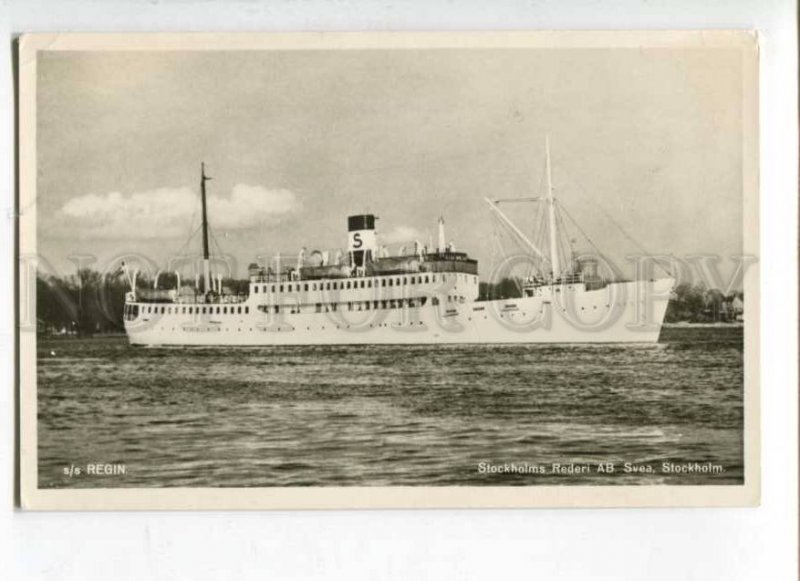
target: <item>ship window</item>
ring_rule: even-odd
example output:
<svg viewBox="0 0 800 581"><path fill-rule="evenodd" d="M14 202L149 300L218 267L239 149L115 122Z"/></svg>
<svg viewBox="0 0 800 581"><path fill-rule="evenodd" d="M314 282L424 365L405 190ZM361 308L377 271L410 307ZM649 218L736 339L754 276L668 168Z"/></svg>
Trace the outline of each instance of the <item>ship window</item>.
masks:
<svg viewBox="0 0 800 581"><path fill-rule="evenodd" d="M365 304L365 310L370 310L370 303L369 301L365 301L364 306Z"/></svg>
<svg viewBox="0 0 800 581"><path fill-rule="evenodd" d="M275 291L275 285L271 285L271 292L274 293Z"/></svg>
<svg viewBox="0 0 800 581"><path fill-rule="evenodd" d="M317 286L316 283L312 283L312 290L316 291L317 290Z"/></svg>
<svg viewBox="0 0 800 581"><path fill-rule="evenodd" d="M382 300L381 303L381 307L382 309L386 309L387 307L387 302L386 300Z"/></svg>
<svg viewBox="0 0 800 581"><path fill-rule="evenodd" d="M427 297L421 297L420 300L420 306L425 306L425 305L427 301Z"/></svg>
<svg viewBox="0 0 800 581"><path fill-rule="evenodd" d="M274 308L274 312L275 314L279 314L280 312L280 307L279 305L275 305Z"/></svg>
<svg viewBox="0 0 800 581"><path fill-rule="evenodd" d="M371 278L368 282L368 288L372 288L372 284L373 285Z"/></svg>
<svg viewBox="0 0 800 581"><path fill-rule="evenodd" d="M316 312L319 313L322 311L322 307L321 303L316 303L315 308Z"/></svg>
<svg viewBox="0 0 800 581"><path fill-rule="evenodd" d="M347 281L346 286L347 289L350 289L351 288L351 284L350 281Z"/></svg>
<svg viewBox="0 0 800 581"><path fill-rule="evenodd" d="M386 286L386 279L382 279L381 282L381 286L384 287Z"/></svg>
<svg viewBox="0 0 800 581"><path fill-rule="evenodd" d="M305 283L304 286L304 291L308 291L309 290L309 286L308 283Z"/></svg>
<svg viewBox="0 0 800 581"><path fill-rule="evenodd" d="M432 300L432 305L435 306L439 305L439 301L438 297L433 297Z"/></svg>
<svg viewBox="0 0 800 581"><path fill-rule="evenodd" d="M348 302L348 310L351 311L352 311L352 302Z"/></svg>
<svg viewBox="0 0 800 581"><path fill-rule="evenodd" d="M366 281L362 280L360 282L360 288L365 288L365 282Z"/></svg>
<svg viewBox="0 0 800 581"><path fill-rule="evenodd" d="M332 303L331 306L331 310L335 312L337 309L337 303Z"/></svg>
<svg viewBox="0 0 800 581"><path fill-rule="evenodd" d="M259 291L259 285L254 285L254 293L258 293Z"/></svg>
<svg viewBox="0 0 800 581"><path fill-rule="evenodd" d="M216 308L216 314L220 314L221 310L220 312L220 308L218 305Z"/></svg>
<svg viewBox="0 0 800 581"><path fill-rule="evenodd" d="M161 314L165 314L166 310L166 307L162 306L161 309Z"/></svg>
<svg viewBox="0 0 800 581"><path fill-rule="evenodd" d="M241 314L242 313L242 309L240 305L238 308L237 306L237 314Z"/></svg>
<svg viewBox="0 0 800 581"><path fill-rule="evenodd" d="M330 282L326 283L326 290L330 290L331 286Z"/></svg>
<svg viewBox="0 0 800 581"><path fill-rule="evenodd" d="M249 314L249 307L247 306L245 306L245 314Z"/></svg>
<svg viewBox="0 0 800 581"><path fill-rule="evenodd" d="M431 282L429 280L429 276L427 275L426 274L424 282L427 283Z"/></svg>
<svg viewBox="0 0 800 581"><path fill-rule="evenodd" d="M403 277L402 281L404 286L405 285L408 283L407 278L408 277Z"/></svg>
<svg viewBox="0 0 800 581"><path fill-rule="evenodd" d="M281 285L279 287L279 292L283 292L284 291L284 287L285 286Z"/></svg>
<svg viewBox="0 0 800 581"><path fill-rule="evenodd" d="M290 292L293 290L292 286L290 283L287 287L287 291Z"/></svg>
<svg viewBox="0 0 800 581"><path fill-rule="evenodd" d="M411 279L411 284L416 284L416 278L412 276Z"/></svg>
<svg viewBox="0 0 800 581"><path fill-rule="evenodd" d="M396 279L396 283L399 287L401 283L401 279L399 277Z"/></svg>
<svg viewBox="0 0 800 581"><path fill-rule="evenodd" d="M388 281L388 286L393 286L393 281L394 280L390 279Z"/></svg>
<svg viewBox="0 0 800 581"><path fill-rule="evenodd" d="M373 301L373 307L376 311L379 307L379 301L375 300L377 301Z"/></svg>

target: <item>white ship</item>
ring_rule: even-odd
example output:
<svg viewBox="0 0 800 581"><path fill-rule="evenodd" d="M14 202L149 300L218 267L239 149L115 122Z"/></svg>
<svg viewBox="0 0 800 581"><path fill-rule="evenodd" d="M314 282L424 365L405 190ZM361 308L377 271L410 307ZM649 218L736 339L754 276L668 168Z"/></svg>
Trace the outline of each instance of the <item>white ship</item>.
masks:
<svg viewBox="0 0 800 581"><path fill-rule="evenodd" d="M137 289L137 272L125 269L131 287L124 306L124 323L131 345L257 346L262 345L593 343L657 343L674 279L670 277L634 281L608 280L599 273L595 259L577 259L560 247L558 209L552 188L548 147L546 166L548 192L540 198L525 198L538 204L544 221L541 236L547 245L535 245L499 208L503 200L486 200L493 215L523 244L535 269L519 283L521 297L479 300L478 262L446 243L443 219L439 219L438 244L425 246L416 241L392 256L379 243L374 214L349 216L347 252L331 260L329 253L300 251L295 265L250 265L247 294L224 292L221 275L211 273L205 170L201 172L203 263L202 287L198 275L194 287L182 286L178 275L176 289L150 290Z"/></svg>

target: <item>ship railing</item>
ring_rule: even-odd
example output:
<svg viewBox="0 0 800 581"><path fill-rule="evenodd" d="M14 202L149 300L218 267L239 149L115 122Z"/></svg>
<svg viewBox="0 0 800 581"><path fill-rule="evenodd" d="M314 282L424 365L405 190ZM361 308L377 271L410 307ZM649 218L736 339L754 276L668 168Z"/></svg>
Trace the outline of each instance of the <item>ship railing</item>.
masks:
<svg viewBox="0 0 800 581"><path fill-rule="evenodd" d="M563 275L556 280L556 283L563 284L578 284L584 282L584 277L583 273L569 273L564 275Z"/></svg>
<svg viewBox="0 0 800 581"><path fill-rule="evenodd" d="M175 302L181 304L234 304L246 302L249 296L247 293L224 293L221 295L216 295L212 297L208 297L201 293L197 293L195 294L186 294L178 296Z"/></svg>
<svg viewBox="0 0 800 581"><path fill-rule="evenodd" d="M529 277L523 281L523 287L534 287L547 286L551 284L564 285L587 283L594 283L601 282L603 279L599 277L586 276L582 271L578 273L568 273L561 276L554 281L552 279L537 275Z"/></svg>
<svg viewBox="0 0 800 581"><path fill-rule="evenodd" d="M283 274L279 275L275 274L270 274L266 275L251 275L249 278L250 282L255 283L273 283L290 282L294 279L288 274Z"/></svg>

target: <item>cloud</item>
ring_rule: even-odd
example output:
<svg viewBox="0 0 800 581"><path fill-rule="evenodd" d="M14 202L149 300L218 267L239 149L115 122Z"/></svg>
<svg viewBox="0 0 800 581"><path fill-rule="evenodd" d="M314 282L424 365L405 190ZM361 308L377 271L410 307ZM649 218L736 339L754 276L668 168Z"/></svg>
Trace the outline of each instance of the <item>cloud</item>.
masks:
<svg viewBox="0 0 800 581"><path fill-rule="evenodd" d="M51 227L57 233L72 232L83 237L107 239L138 238L165 238L186 236L200 221L200 202L197 192L188 187L178 188L163 188L130 194L126 196L118 192L112 192L104 195L90 194L74 198L65 203L52 221ZM227 230L246 229L270 222L299 210L300 204L295 193L285 189L270 189L256 185L236 184L228 197L210 196L208 201L209 221L212 228Z"/></svg>
<svg viewBox="0 0 800 581"><path fill-rule="evenodd" d="M261 186L254 186L243 184L238 184L232 188L230 199L214 197L209 200L209 210L214 217L213 225L225 229L243 229L252 227L271 221L277 217L296 212L301 207L294 193L285 189L270 190Z"/></svg>
<svg viewBox="0 0 800 581"><path fill-rule="evenodd" d="M379 235L379 240L384 244L407 243L416 240L425 243L425 235L415 228L406 226L397 226L387 233Z"/></svg>

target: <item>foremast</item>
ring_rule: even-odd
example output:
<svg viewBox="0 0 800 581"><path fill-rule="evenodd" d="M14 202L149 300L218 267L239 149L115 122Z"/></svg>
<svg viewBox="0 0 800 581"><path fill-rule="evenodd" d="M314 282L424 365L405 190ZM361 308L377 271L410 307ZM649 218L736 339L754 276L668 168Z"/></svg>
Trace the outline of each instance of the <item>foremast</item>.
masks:
<svg viewBox="0 0 800 581"><path fill-rule="evenodd" d="M203 253L204 290L206 294L212 290L210 272L210 258L208 234L207 206L206 181L213 179L205 175L205 171L204 162L201 162L201 188L202 210L202 231Z"/></svg>

